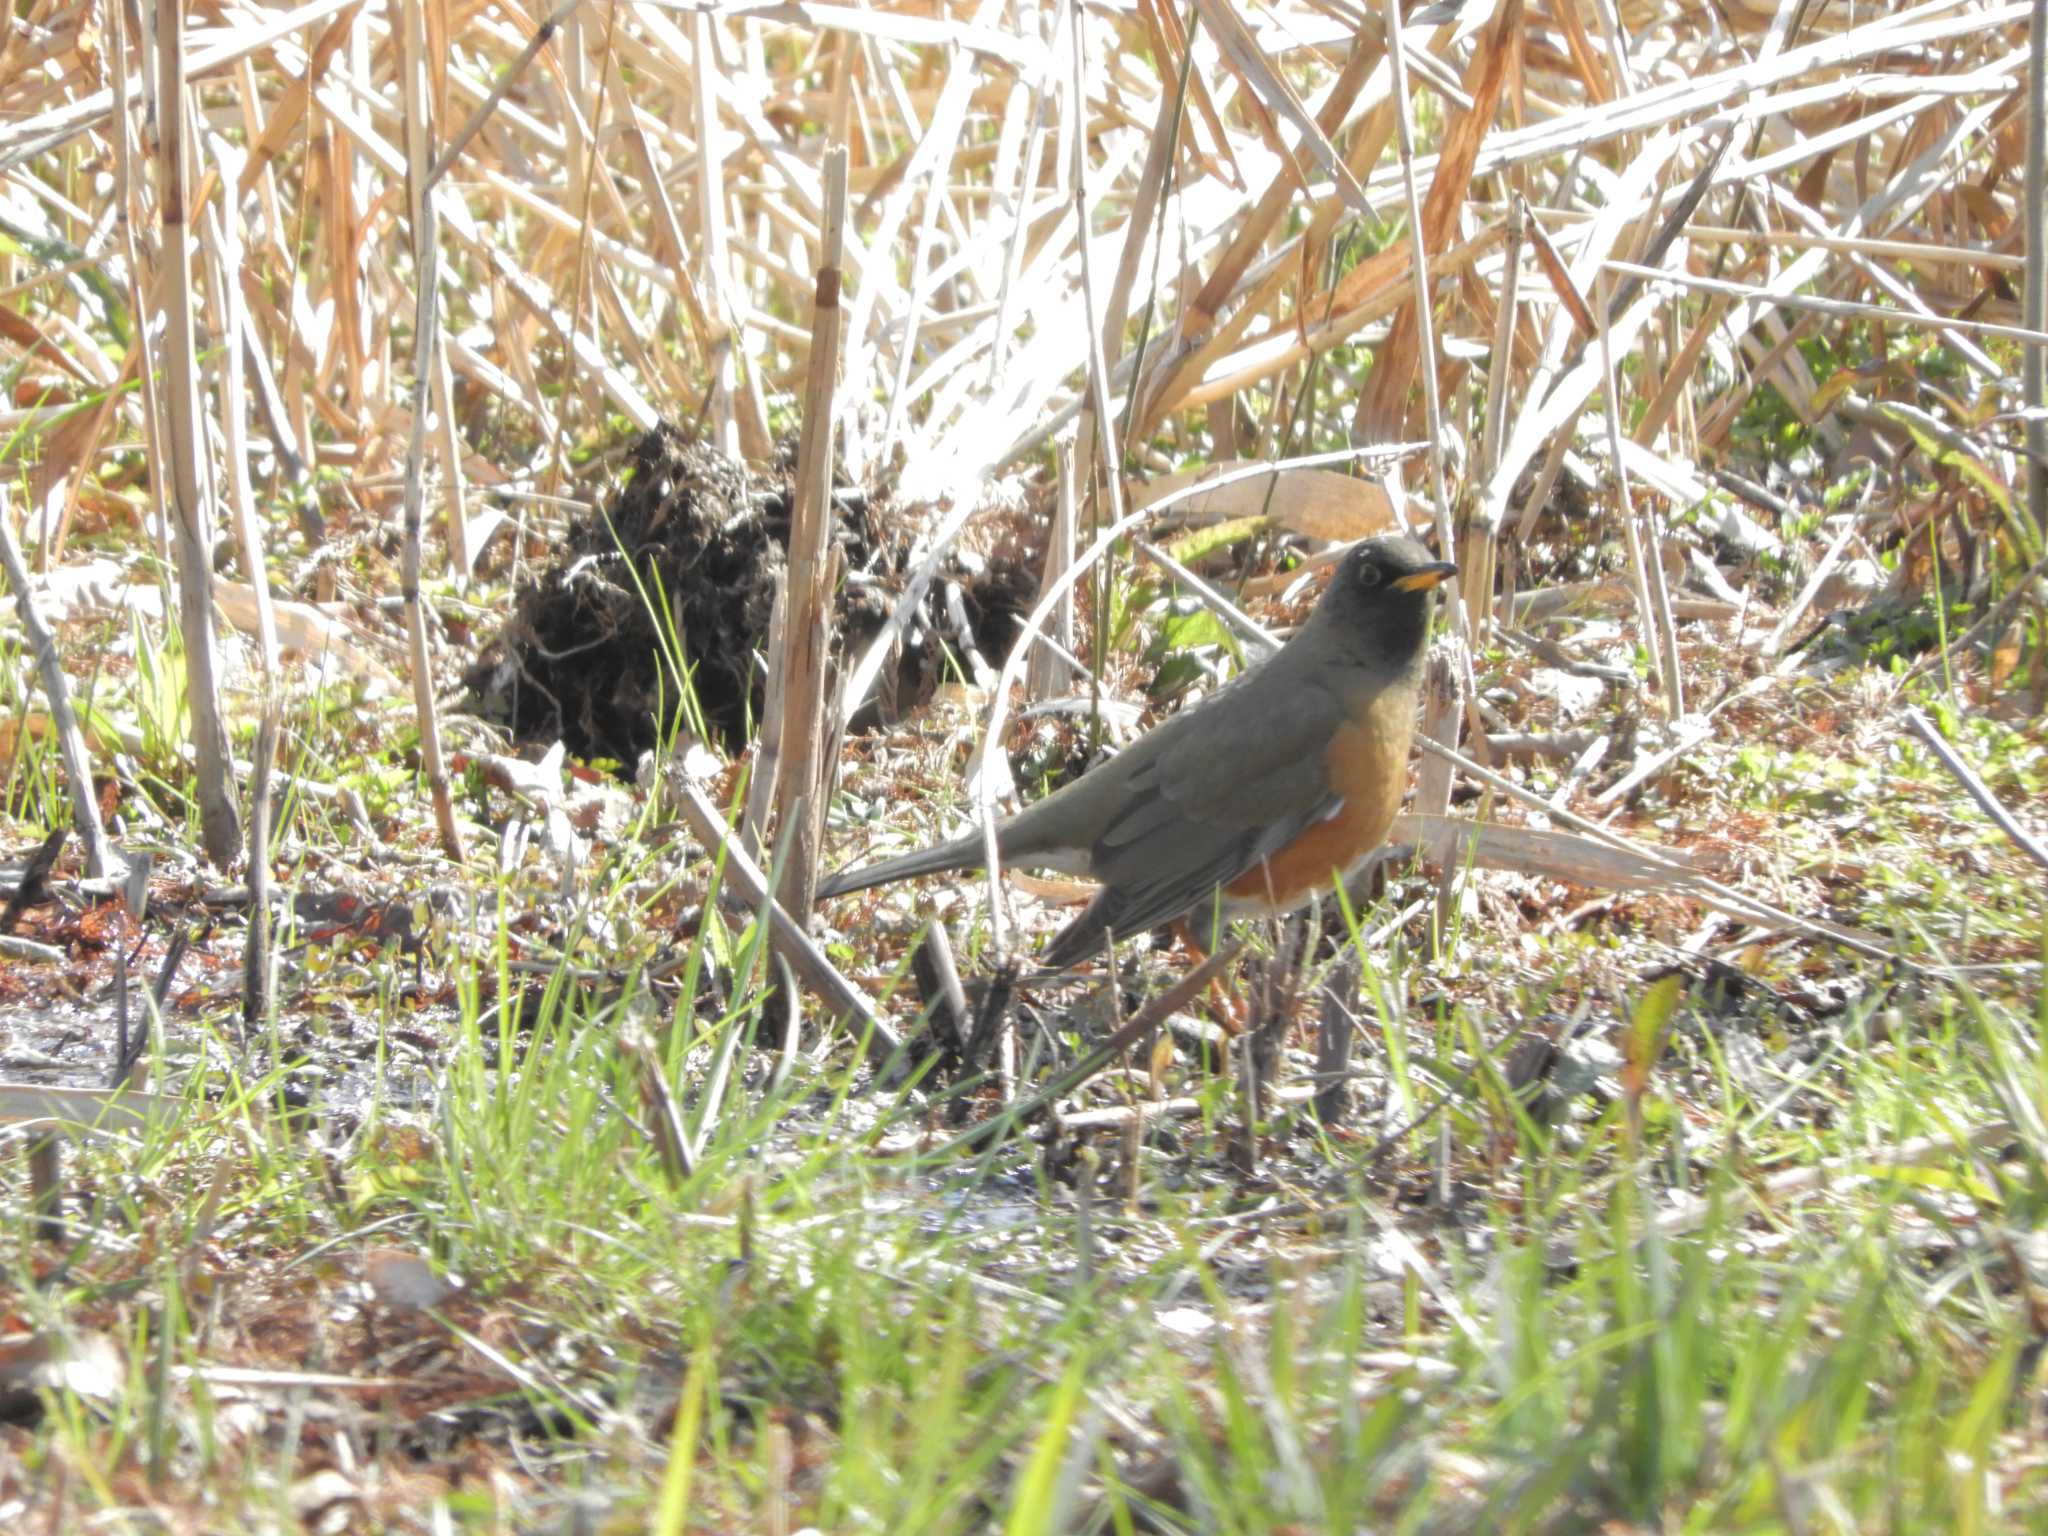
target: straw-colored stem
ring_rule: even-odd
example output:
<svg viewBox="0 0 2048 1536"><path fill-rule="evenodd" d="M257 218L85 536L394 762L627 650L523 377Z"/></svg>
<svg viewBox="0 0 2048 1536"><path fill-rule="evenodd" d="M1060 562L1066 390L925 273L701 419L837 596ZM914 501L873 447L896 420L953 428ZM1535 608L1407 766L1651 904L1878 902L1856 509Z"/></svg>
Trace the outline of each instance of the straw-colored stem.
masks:
<svg viewBox="0 0 2048 1536"><path fill-rule="evenodd" d="M778 835L785 848L779 882L781 903L795 913L809 913L816 885L826 777L824 705L830 634L834 410L843 318L841 303L848 155L844 145L828 149L823 167L825 199L820 257L812 315L812 341L797 466L789 548L788 595L781 674L771 680L769 707L780 713L780 780L776 787Z"/></svg>
<svg viewBox="0 0 2048 1536"><path fill-rule="evenodd" d="M411 655L415 715L420 734L421 756L443 852L454 861L464 858L464 840L456 816L442 743L433 683L434 674L425 608L421 591L424 486L430 374L439 343L439 258L436 196L428 190L432 153L428 122L424 23L416 7L406 7L403 14L405 62L401 76L407 107L407 148L411 173L411 225L416 287L410 429L406 459L401 591Z"/></svg>
<svg viewBox="0 0 2048 1536"><path fill-rule="evenodd" d="M242 850L226 720L219 685L219 664L212 605L212 497L205 450L197 340L192 317L196 298L192 259L192 235L187 222L187 121L183 0L164 0L159 9L160 198L164 262L162 291L166 322L163 358L167 402L162 424L169 453L174 553L195 767L194 795L199 809L203 846L216 866L226 868Z"/></svg>

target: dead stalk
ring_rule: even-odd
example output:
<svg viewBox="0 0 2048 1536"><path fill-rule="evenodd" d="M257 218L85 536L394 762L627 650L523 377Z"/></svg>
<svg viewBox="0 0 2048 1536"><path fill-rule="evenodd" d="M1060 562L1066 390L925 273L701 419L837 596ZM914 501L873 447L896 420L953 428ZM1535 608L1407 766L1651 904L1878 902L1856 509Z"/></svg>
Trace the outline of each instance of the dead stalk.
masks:
<svg viewBox="0 0 2048 1536"><path fill-rule="evenodd" d="M183 0L167 0L158 8L160 195L164 263L162 294L166 320L164 354L166 400L163 421L173 496L173 538L195 767L194 793L200 812L202 841L213 864L224 869L242 851L212 604L213 501L204 434L199 354L193 311L198 300L192 266L193 237L187 221L187 109Z"/></svg>
<svg viewBox="0 0 2048 1536"><path fill-rule="evenodd" d="M826 782L824 705L830 633L835 393L842 321L841 294L848 160L844 146L833 146L825 159L825 210L811 326L812 333L792 519L782 675L770 679L771 699L779 692L781 758L776 796L780 835L789 841L779 885L783 904L796 913L809 913L818 874L818 850Z"/></svg>

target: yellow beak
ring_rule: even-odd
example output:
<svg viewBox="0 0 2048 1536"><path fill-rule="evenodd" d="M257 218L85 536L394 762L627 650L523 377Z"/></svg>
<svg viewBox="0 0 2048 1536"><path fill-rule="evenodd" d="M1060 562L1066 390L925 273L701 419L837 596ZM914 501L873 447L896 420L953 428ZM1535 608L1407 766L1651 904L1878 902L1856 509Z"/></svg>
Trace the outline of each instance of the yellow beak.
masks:
<svg viewBox="0 0 2048 1536"><path fill-rule="evenodd" d="M1433 588L1457 573L1458 567L1452 562L1436 562L1395 580L1392 584L1396 589L1406 592L1426 590Z"/></svg>

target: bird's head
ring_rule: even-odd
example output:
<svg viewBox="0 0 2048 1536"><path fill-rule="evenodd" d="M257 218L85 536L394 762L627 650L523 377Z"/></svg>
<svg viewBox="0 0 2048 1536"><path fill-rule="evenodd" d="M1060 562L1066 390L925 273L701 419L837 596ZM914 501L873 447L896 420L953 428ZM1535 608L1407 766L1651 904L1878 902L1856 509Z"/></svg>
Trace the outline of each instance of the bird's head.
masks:
<svg viewBox="0 0 2048 1536"><path fill-rule="evenodd" d="M1424 545L1404 535L1383 535L1358 542L1345 553L1318 607L1317 621L1363 644L1368 657L1402 670L1419 660L1427 636L1432 590L1457 572L1456 564L1435 559Z"/></svg>

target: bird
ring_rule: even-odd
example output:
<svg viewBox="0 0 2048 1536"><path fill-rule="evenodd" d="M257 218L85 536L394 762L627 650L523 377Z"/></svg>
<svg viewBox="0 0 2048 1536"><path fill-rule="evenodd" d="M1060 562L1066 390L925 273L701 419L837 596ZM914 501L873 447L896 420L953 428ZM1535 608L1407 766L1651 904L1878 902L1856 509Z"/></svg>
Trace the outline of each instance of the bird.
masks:
<svg viewBox="0 0 2048 1536"><path fill-rule="evenodd" d="M1228 918L1288 911L1360 864L1384 840L1403 796L1434 589L1458 570L1405 534L1358 541L1345 552L1312 614L1284 646L1199 702L1171 716L1110 759L995 826L995 845L1001 863L1094 878L1101 889L1039 956L1044 966L1061 971L1095 954L1106 942L1182 921L1199 947L1213 949ZM838 873L818 884L817 896L826 899L897 880L984 865L984 838L978 829L950 841Z"/></svg>

